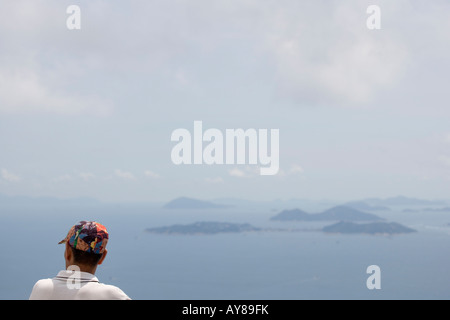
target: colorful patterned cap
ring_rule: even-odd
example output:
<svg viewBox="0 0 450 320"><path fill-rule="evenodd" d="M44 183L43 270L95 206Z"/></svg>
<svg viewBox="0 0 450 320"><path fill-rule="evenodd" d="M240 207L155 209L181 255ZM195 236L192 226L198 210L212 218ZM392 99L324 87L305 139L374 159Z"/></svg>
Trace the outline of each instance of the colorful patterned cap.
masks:
<svg viewBox="0 0 450 320"><path fill-rule="evenodd" d="M105 226L93 221L81 221L76 225L71 228L66 237L66 238L59 242L59 244L68 242L71 247L83 251L98 254L104 253L106 245L108 241L109 236Z"/></svg>

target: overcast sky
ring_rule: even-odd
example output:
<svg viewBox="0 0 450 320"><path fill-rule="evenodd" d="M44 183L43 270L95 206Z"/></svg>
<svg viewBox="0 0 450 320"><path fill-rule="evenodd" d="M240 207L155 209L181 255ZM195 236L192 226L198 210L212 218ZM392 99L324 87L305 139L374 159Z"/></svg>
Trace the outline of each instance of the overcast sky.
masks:
<svg viewBox="0 0 450 320"><path fill-rule="evenodd" d="M449 198L450 172L450 105L449 101L450 49L450 4L448 0L424 1L391 1L207 0L121 1L5 0L0 2L0 193L15 195L71 197L88 196L107 201L165 201L180 195L206 199L233 197L260 200L299 198L347 200L402 195L426 198ZM204 129L215 128L224 131L231 128L280 129L280 172L274 176L260 176L257 167L245 165L173 165L170 155L174 144L170 139L173 130L184 127L192 132L194 120L202 120ZM81 30L68 30L66 9L71 3L81 7ZM366 27L367 6L377 4L381 10L381 30L371 30Z"/></svg>

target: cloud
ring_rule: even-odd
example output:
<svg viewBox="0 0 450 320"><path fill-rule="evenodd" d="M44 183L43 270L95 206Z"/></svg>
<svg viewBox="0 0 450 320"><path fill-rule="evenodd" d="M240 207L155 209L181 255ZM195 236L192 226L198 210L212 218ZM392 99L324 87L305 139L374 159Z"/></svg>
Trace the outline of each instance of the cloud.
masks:
<svg viewBox="0 0 450 320"><path fill-rule="evenodd" d="M94 174L90 173L80 173L79 176L81 179L87 182L97 177Z"/></svg>
<svg viewBox="0 0 450 320"><path fill-rule="evenodd" d="M94 76L97 63L90 53L83 54L83 50L89 47L79 40L94 37L88 34L81 38L77 38L75 33L69 33L65 23L67 6L62 3L51 6L43 1L33 1L21 0L8 3L0 2L0 37L2 41L2 49L0 53L0 113L11 114L36 114L83 115L105 116L111 113L113 106L112 99L106 95L101 96L101 91Z"/></svg>
<svg viewBox="0 0 450 320"><path fill-rule="evenodd" d="M244 178L260 176L260 168L257 166L252 166L248 165L241 169L237 168L234 168L228 171L229 175L235 177L240 178Z"/></svg>
<svg viewBox="0 0 450 320"><path fill-rule="evenodd" d="M279 177L295 176L302 175L304 172L304 168L297 164L292 164L289 169L284 169L280 168L279 173L276 175Z"/></svg>
<svg viewBox="0 0 450 320"><path fill-rule="evenodd" d="M335 104L354 105L370 102L377 93L396 84L400 78L408 60L408 52L403 44L388 33L381 34L382 30L368 30L365 23L367 5L350 2L345 3L335 2L319 4L305 8L294 5L286 8L280 7L270 19L271 29L267 38L268 47L275 59L280 91L286 94L309 104Z"/></svg>
<svg viewBox="0 0 450 320"><path fill-rule="evenodd" d="M117 177L118 177L125 180L132 181L136 180L135 176L131 173L130 172L122 171L118 169L117 168L114 172L116 176Z"/></svg>
<svg viewBox="0 0 450 320"><path fill-rule="evenodd" d="M16 92L22 87L35 88L21 97L14 94L3 99L11 104L0 103L0 111L15 112L47 112L69 114L103 114L110 111L112 104L102 98L77 91L78 86L95 88L99 95L103 92L105 97L115 93L103 83L117 83L125 88L133 86L132 78L122 77L127 83L121 81L112 70L134 73L136 80L142 74L155 74L159 82L169 73L181 87L199 79L200 68L195 63L204 65L208 70L215 67L226 74L231 68L221 59L224 49L241 50L243 59L249 49L260 69L269 71L269 81L278 85L279 91L304 103L319 104L340 103L353 105L370 101L382 91L391 89L399 83L406 69L416 64L415 56L439 51L445 57L447 44L442 40L448 37L449 24L447 16L448 2L438 1L424 11L409 1L381 1L382 30L368 30L366 26L368 1L332 1L311 3L297 0L276 1L236 0L197 1L194 7L190 1L140 2L131 9L122 4L102 1L90 1L82 3L82 31L69 32L65 26L65 4L49 5L41 0L0 2L0 36L3 45L0 60L0 76L10 81L11 90L4 89L0 97L7 91ZM3 71L1 64L23 66L27 70L32 70L28 74L19 69ZM426 38L431 34L434 41L441 43L438 48ZM188 63L194 63L195 68L189 68Z"/></svg>
<svg viewBox="0 0 450 320"><path fill-rule="evenodd" d="M299 165L293 164L295 165L292 165L289 171L290 174L300 174L304 173L304 169Z"/></svg>
<svg viewBox="0 0 450 320"><path fill-rule="evenodd" d="M229 170L229 175L235 177L239 177L239 178L247 176L246 175L246 173L244 171L237 168L232 168L234 169Z"/></svg>
<svg viewBox="0 0 450 320"><path fill-rule="evenodd" d="M148 170L147 169L144 173L145 176L149 178L159 178L160 176L160 175L152 171Z"/></svg>
<svg viewBox="0 0 450 320"><path fill-rule="evenodd" d="M18 182L22 179L19 176L3 168L2 168L0 173L3 180L10 182Z"/></svg>
<svg viewBox="0 0 450 320"><path fill-rule="evenodd" d="M213 178L207 177L206 179L205 177L205 182L213 184L223 183L224 181L221 177L217 177Z"/></svg>
<svg viewBox="0 0 450 320"><path fill-rule="evenodd" d="M450 156L442 155L444 156L440 156L438 159L441 163L445 165L450 167Z"/></svg>
<svg viewBox="0 0 450 320"><path fill-rule="evenodd" d="M184 86L188 84L189 82L189 81L186 74L183 70L178 70L175 74L174 79L175 77L176 82Z"/></svg>
<svg viewBox="0 0 450 320"><path fill-rule="evenodd" d="M448 133L445 137L445 141L448 143L450 143L450 133Z"/></svg>
<svg viewBox="0 0 450 320"><path fill-rule="evenodd" d="M15 114L51 113L63 115L75 115L86 114L100 116L110 114L113 105L105 99L94 95L83 95L65 92L52 87L52 84L47 83L38 73L31 70L16 69L11 71L0 70L0 112Z"/></svg>
<svg viewBox="0 0 450 320"><path fill-rule="evenodd" d="M59 176L53 179L53 181L58 183L61 182L66 182L71 181L73 180L72 176L68 174L64 174L64 175Z"/></svg>

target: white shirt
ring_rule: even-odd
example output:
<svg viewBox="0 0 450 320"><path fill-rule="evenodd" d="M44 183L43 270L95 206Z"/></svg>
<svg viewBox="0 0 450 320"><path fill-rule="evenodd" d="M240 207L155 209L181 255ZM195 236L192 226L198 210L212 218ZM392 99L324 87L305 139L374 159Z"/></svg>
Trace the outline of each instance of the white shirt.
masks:
<svg viewBox="0 0 450 320"><path fill-rule="evenodd" d="M85 272L77 272L76 278L73 271L62 270L57 275L57 276L51 279L47 279L39 280L34 286L31 294L29 298L31 300L131 300L122 290L115 286L99 283L99 281L95 275Z"/></svg>

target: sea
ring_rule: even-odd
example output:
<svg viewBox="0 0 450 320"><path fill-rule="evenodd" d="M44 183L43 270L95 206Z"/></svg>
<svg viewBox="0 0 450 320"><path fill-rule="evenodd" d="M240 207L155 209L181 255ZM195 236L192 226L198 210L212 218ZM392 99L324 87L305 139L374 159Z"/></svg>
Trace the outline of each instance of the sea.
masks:
<svg viewBox="0 0 450 320"><path fill-rule="evenodd" d="M330 300L371 299L450 299L450 213L420 211L403 213L402 208L374 213L390 222L398 222L419 232L389 236L383 235L327 234L320 231L325 222L270 221L278 211L268 206L191 210L170 210L150 204L108 204L72 205L13 205L0 207L0 300L17 300L28 299L34 284L40 279L53 277L64 268L64 246L58 244L66 235L71 226L82 220L95 220L105 225L109 231L108 255L103 264L98 267L96 275L101 282L118 286L132 299L143 300L297 300L323 299ZM239 233L176 235L147 233L144 229L175 224L189 224L198 221L245 223L268 230L263 231ZM373 265L379 266L380 289L369 289L367 268Z"/></svg>

